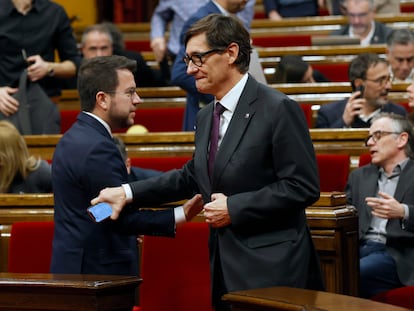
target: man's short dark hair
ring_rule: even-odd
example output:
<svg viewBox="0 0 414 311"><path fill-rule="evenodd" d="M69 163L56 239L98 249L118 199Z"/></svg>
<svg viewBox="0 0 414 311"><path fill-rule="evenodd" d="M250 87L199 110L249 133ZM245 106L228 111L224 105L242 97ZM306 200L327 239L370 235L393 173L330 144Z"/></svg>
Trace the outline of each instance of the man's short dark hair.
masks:
<svg viewBox="0 0 414 311"><path fill-rule="evenodd" d="M352 82L359 78L365 80L367 73L368 69L380 63L388 64L387 60L381 57L374 53L361 53L352 60L349 66L348 74L349 76L349 80Z"/></svg>
<svg viewBox="0 0 414 311"><path fill-rule="evenodd" d="M250 62L250 54L252 50L249 33L239 19L234 16L226 16L222 14L210 14L193 24L186 33L185 38L185 45L187 46L188 41L194 36L204 33L206 34L206 39L207 43L211 49L217 49L224 50L232 43L237 43L239 47L239 54L235 63L241 73L245 73L248 71Z"/></svg>
<svg viewBox="0 0 414 311"><path fill-rule="evenodd" d="M89 59L84 59L79 69L78 76L77 86L81 103L82 110L90 112L94 109L96 101L96 94L100 91L112 92L115 91L119 83L117 70L128 70L134 73L137 66L135 61L122 56L113 55L111 56L102 56Z"/></svg>

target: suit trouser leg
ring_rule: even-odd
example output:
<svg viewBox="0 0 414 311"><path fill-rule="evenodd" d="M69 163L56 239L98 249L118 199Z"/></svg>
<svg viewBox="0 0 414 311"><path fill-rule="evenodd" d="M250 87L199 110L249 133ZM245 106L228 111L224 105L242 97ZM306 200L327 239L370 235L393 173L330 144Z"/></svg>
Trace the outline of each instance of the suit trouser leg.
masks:
<svg viewBox="0 0 414 311"><path fill-rule="evenodd" d="M360 296L364 298L368 298L385 291L395 288L404 286L400 281L397 273L395 261L387 251L385 244L368 240L360 245Z"/></svg>
<svg viewBox="0 0 414 311"><path fill-rule="evenodd" d="M213 306L215 311L227 311L231 310L231 305L227 302L223 301L221 298L223 295L228 293L228 291L225 285L222 269L220 261L220 256L221 255L217 254L215 258L215 267L213 281L214 279L212 299L213 299ZM218 252L218 248L217 251Z"/></svg>

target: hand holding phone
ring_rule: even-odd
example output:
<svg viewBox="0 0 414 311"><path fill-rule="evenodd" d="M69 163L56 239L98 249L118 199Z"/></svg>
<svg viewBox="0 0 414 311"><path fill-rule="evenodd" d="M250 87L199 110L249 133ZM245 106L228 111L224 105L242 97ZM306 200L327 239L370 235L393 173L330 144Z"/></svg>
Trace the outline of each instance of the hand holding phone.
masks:
<svg viewBox="0 0 414 311"><path fill-rule="evenodd" d="M360 92L360 96L359 94L356 98L363 98L364 88L364 87L361 83L361 85L355 88L355 91L359 91Z"/></svg>
<svg viewBox="0 0 414 311"><path fill-rule="evenodd" d="M102 221L110 217L112 213L112 208L110 204L103 202L95 205L91 206L87 209L88 214L89 214L93 221L97 222L97 223Z"/></svg>

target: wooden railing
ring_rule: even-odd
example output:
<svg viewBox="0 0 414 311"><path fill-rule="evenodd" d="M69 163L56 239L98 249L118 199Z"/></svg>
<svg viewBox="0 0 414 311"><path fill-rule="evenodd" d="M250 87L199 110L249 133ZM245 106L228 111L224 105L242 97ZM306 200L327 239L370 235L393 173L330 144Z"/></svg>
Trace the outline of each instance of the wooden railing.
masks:
<svg viewBox="0 0 414 311"><path fill-rule="evenodd" d="M358 258L357 247L358 243L357 216L354 208L346 206L345 194L341 193L321 193L320 199L305 211L316 249L319 254L327 290L332 292L356 295L358 288ZM53 219L53 194L47 194L40 195L34 194L13 195L9 194L0 194L0 272L7 272L8 246L12 224L17 221L49 221ZM204 221L203 217L196 217L195 221Z"/></svg>

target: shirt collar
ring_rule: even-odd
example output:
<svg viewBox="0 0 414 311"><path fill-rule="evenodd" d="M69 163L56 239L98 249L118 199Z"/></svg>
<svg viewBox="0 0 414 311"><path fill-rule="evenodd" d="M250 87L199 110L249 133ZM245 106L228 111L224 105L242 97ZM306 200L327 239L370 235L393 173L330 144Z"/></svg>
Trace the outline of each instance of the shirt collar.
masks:
<svg viewBox="0 0 414 311"><path fill-rule="evenodd" d="M246 73L234 87L220 100L221 105L223 105L226 109L232 113L234 112L242 92L247 82L248 74ZM214 101L217 102L217 100Z"/></svg>
<svg viewBox="0 0 414 311"><path fill-rule="evenodd" d="M226 11L221 5L216 2L217 1L212 0L212 1L217 7L221 13L222 14L226 16L230 15L228 14L230 13Z"/></svg>
<svg viewBox="0 0 414 311"><path fill-rule="evenodd" d="M374 111L369 115L367 116L360 114L358 117L365 122L368 122L370 120L375 116L381 112L381 108L378 108L378 109Z"/></svg>
<svg viewBox="0 0 414 311"><path fill-rule="evenodd" d="M14 11L18 12L17 11L12 1L2 1L0 5L0 10L4 11L7 14L5 15L9 15ZM41 11L46 5L47 4L46 1L42 0L33 0L32 4L32 8L31 10Z"/></svg>
<svg viewBox="0 0 414 311"><path fill-rule="evenodd" d="M399 176L407 164L409 159L408 157L397 164L394 168L391 175L389 176L386 174L384 168L382 167L379 168L380 179L384 179L385 178L390 179Z"/></svg>
<svg viewBox="0 0 414 311"><path fill-rule="evenodd" d="M367 36L364 38L360 40L360 45L363 46L369 46L370 44L370 42L374 34L375 30L375 24L373 20L371 23L371 29ZM352 37L358 37L354 34L352 26L351 28L350 26L349 31L349 36Z"/></svg>
<svg viewBox="0 0 414 311"><path fill-rule="evenodd" d="M102 124L106 129L111 137L113 137L112 132L111 134L111 130L108 124L102 119L94 114L89 112L83 111L85 113L94 118Z"/></svg>

